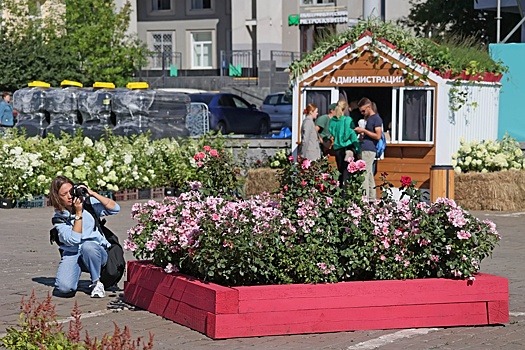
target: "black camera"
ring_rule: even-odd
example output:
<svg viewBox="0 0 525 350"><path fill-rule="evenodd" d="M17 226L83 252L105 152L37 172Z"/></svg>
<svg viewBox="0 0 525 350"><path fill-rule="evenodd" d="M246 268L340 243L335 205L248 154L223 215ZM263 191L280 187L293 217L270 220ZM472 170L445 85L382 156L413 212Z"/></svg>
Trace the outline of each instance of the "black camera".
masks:
<svg viewBox="0 0 525 350"><path fill-rule="evenodd" d="M82 184L74 184L70 191L70 195L71 195L73 199L78 198L83 202L89 197L89 194L87 188Z"/></svg>

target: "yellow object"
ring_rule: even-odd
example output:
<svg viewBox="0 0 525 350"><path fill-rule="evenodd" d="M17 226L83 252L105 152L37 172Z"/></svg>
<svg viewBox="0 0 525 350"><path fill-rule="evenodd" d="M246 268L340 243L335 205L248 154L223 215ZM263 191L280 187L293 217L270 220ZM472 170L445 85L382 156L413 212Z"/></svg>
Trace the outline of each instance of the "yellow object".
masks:
<svg viewBox="0 0 525 350"><path fill-rule="evenodd" d="M83 86L83 84L79 82L67 80L63 80L60 85L61 87L68 86L73 86L82 88Z"/></svg>
<svg viewBox="0 0 525 350"><path fill-rule="evenodd" d="M38 87L49 88L51 85L48 83L41 81L33 81L27 84L28 87Z"/></svg>
<svg viewBox="0 0 525 350"><path fill-rule="evenodd" d="M93 88L100 88L113 89L115 88L115 84L110 82L96 82L93 84Z"/></svg>
<svg viewBox="0 0 525 350"><path fill-rule="evenodd" d="M126 86L126 88L131 89L147 89L149 88L149 84L146 82L129 82Z"/></svg>

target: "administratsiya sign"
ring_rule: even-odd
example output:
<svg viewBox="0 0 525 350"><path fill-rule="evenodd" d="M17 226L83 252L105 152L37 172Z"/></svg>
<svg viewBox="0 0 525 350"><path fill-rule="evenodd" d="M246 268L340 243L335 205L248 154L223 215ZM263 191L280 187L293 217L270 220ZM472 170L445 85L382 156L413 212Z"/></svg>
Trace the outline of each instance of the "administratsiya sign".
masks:
<svg viewBox="0 0 525 350"><path fill-rule="evenodd" d="M338 77L333 76L330 80L331 84L339 85L354 84L379 84L396 85L404 83L404 76L336 76Z"/></svg>

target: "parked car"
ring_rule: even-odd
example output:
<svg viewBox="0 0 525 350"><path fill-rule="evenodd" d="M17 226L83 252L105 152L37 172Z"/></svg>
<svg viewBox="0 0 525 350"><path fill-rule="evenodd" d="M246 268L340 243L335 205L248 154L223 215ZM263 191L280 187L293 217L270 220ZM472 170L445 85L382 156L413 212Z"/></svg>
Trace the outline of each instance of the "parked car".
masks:
<svg viewBox="0 0 525 350"><path fill-rule="evenodd" d="M209 118L210 130L220 131L224 134L232 133L239 134L255 134L262 135L270 133L270 118L267 113L259 111L255 105L249 103L241 97L234 94L226 93L199 93L188 95L192 102L199 102L207 105L210 113Z"/></svg>
<svg viewBox="0 0 525 350"><path fill-rule="evenodd" d="M273 130L279 130L285 127L291 128L292 118L292 97L289 93L282 92L278 93L273 93L266 96L261 107L261 110L269 114L271 122L270 123L270 128Z"/></svg>

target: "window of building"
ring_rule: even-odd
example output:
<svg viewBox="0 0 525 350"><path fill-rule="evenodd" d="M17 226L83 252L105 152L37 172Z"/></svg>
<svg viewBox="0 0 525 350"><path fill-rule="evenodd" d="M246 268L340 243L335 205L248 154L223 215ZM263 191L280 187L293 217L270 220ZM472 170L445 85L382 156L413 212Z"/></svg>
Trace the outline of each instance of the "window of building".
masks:
<svg viewBox="0 0 525 350"><path fill-rule="evenodd" d="M191 10L196 10L211 9L212 7L212 0L191 0Z"/></svg>
<svg viewBox="0 0 525 350"><path fill-rule="evenodd" d="M150 68L158 69L163 67L163 59L164 61L164 67L169 67L173 63L174 47L174 41L173 43L174 36L174 32L150 32L150 48L152 52L150 60Z"/></svg>
<svg viewBox="0 0 525 350"><path fill-rule="evenodd" d="M212 32L191 32L192 58L192 68L212 68L212 48L213 44L212 39Z"/></svg>
<svg viewBox="0 0 525 350"><path fill-rule="evenodd" d="M186 14L189 15L209 15L214 13L215 11L215 0L186 0Z"/></svg>
<svg viewBox="0 0 525 350"><path fill-rule="evenodd" d="M151 0L152 2L152 10L155 11L164 11L171 10L171 0Z"/></svg>
<svg viewBox="0 0 525 350"><path fill-rule="evenodd" d="M302 0L301 4L305 6L326 5L335 5L335 0Z"/></svg>

